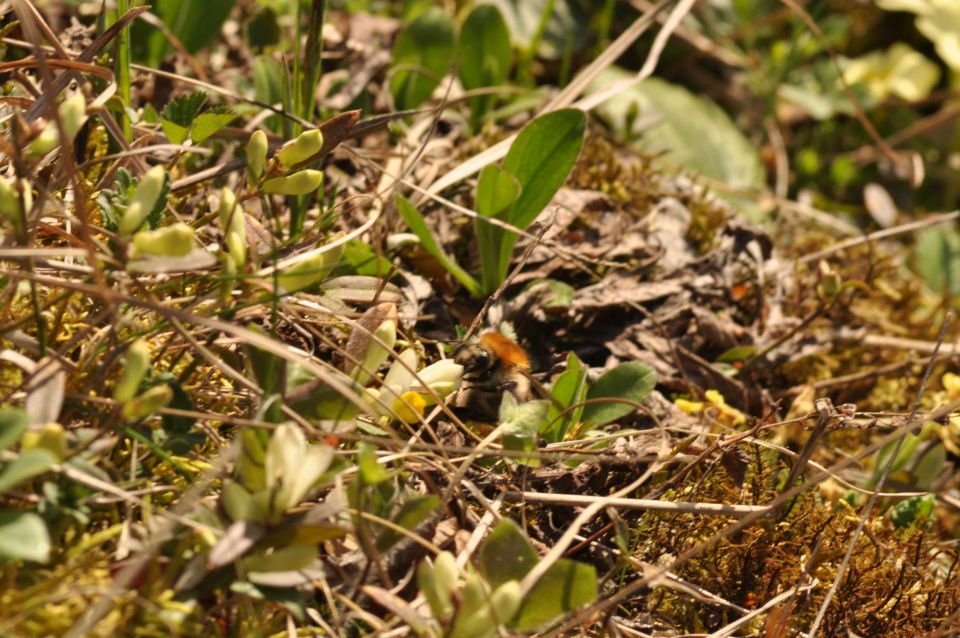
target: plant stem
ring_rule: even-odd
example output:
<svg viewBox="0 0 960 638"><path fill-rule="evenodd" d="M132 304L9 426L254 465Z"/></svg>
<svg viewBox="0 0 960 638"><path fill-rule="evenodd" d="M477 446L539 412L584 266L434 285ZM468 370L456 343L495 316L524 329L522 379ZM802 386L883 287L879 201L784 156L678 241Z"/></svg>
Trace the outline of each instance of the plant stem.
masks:
<svg viewBox="0 0 960 638"><path fill-rule="evenodd" d="M131 47L129 26L122 29L119 37L117 59L116 58L119 93L123 108L121 115L124 136L129 143L133 138L132 124L127 112L131 105L132 100L130 67L131 61ZM129 0L117 0L117 21L129 10L130 6Z"/></svg>
<svg viewBox="0 0 960 638"><path fill-rule="evenodd" d="M549 19L553 12L555 4L555 0L548 0L541 15L537 28L523 56L518 73L518 80L523 84L528 84L532 83L533 73L533 64L538 48L546 29Z"/></svg>

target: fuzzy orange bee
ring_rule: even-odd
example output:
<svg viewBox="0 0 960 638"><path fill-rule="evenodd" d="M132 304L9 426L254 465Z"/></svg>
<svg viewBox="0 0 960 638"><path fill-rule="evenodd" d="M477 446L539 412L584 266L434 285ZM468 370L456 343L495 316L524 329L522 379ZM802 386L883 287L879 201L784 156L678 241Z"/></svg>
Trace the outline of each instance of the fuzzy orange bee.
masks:
<svg viewBox="0 0 960 638"><path fill-rule="evenodd" d="M471 415L484 420L493 421L497 419L501 400L504 392L511 392L519 403L530 399L531 385L528 375L530 367L528 355L514 340L498 332L487 332L472 340L460 344L453 352L453 360L464 367L463 384L456 398L455 405Z"/></svg>

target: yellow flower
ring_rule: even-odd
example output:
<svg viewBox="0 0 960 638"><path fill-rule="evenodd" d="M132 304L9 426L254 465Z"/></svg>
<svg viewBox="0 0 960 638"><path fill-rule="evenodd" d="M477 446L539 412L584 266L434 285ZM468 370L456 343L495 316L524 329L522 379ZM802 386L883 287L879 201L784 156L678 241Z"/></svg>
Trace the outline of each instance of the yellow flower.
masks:
<svg viewBox="0 0 960 638"><path fill-rule="evenodd" d="M947 392L949 401L954 401L958 398L960 398L960 375L949 372L943 375L941 379L941 384L944 389Z"/></svg>
<svg viewBox="0 0 960 638"><path fill-rule="evenodd" d="M739 426L746 422L747 416L739 410L728 405L722 395L717 390L711 389L704 392L706 401L692 401L684 399L676 399L674 402L677 407L689 414L703 413L710 409L715 411L714 419L728 426Z"/></svg>
<svg viewBox="0 0 960 638"><path fill-rule="evenodd" d="M423 415L424 411L428 404L426 398L417 392L413 391L406 391L395 400L393 407L394 412L406 423L411 424L419 422Z"/></svg>

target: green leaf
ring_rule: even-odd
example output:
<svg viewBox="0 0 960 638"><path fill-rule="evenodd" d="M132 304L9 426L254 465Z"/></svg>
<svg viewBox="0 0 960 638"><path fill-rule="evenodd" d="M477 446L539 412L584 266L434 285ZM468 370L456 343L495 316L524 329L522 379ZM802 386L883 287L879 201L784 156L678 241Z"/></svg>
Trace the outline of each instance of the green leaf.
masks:
<svg viewBox="0 0 960 638"><path fill-rule="evenodd" d="M502 15L496 7L491 5L479 5L472 10L462 26L461 33L462 50L459 71L461 82L466 90L499 86L505 82L509 74L511 63L511 53L510 34ZM489 110L495 98L492 94L471 98L469 103L473 125L476 130L479 118Z"/></svg>
<svg viewBox="0 0 960 638"><path fill-rule="evenodd" d="M162 124L164 132L172 144L182 144L186 139L195 119L200 112L207 99L207 95L203 92L198 91L193 93L176 98L167 104L162 113Z"/></svg>
<svg viewBox="0 0 960 638"><path fill-rule="evenodd" d="M566 179L578 156L582 145L585 126L585 114L577 109L562 109L539 117L524 127L512 145L503 162L503 169L517 178L521 186L521 193L511 210L508 221L521 228L528 227L548 203Z"/></svg>
<svg viewBox="0 0 960 638"><path fill-rule="evenodd" d="M915 248L916 269L934 293L954 295L960 294L960 234L953 228L931 228L920 232L917 238Z"/></svg>
<svg viewBox="0 0 960 638"><path fill-rule="evenodd" d="M222 27L237 0L204 0L200 2L193 0L155 0L151 3L152 11L169 29L191 54L196 53L209 44L219 36ZM131 38L136 59L157 68L164 58L174 50L166 38L157 28L139 20L131 26Z"/></svg>
<svg viewBox="0 0 960 638"><path fill-rule="evenodd" d="M586 8L598 6L575 0L484 0L499 8L508 26L513 43L524 48L529 48L542 30L536 55L549 60L560 60L567 51L575 53L588 44L593 30L584 28L591 18ZM544 16L549 9L549 15Z"/></svg>
<svg viewBox="0 0 960 638"><path fill-rule="evenodd" d="M905 528L912 524L921 522L929 517L932 513L937 500L933 494L925 494L925 495L913 497L897 502L893 507L891 511L891 518L896 528Z"/></svg>
<svg viewBox="0 0 960 638"><path fill-rule="evenodd" d="M432 494L415 496L407 500L393 518L393 522L403 528L412 531L425 520L437 511L440 505L439 497ZM381 552L386 551L402 538L401 532L386 527L376 540L376 547Z"/></svg>
<svg viewBox="0 0 960 638"><path fill-rule="evenodd" d="M247 40L253 49L260 50L268 46L279 43L281 35L276 12L271 7L266 7L259 11L247 22L245 31Z"/></svg>
<svg viewBox="0 0 960 638"><path fill-rule="evenodd" d="M644 364L637 362L628 362L619 365L601 376L590 388L587 394L587 399L617 398L639 403L645 400L656 384L656 376L653 370ZM631 404L610 402L591 404L584 407L583 422L594 426L607 424L634 411L635 407Z"/></svg>
<svg viewBox="0 0 960 638"><path fill-rule="evenodd" d="M503 428L504 435L532 438L536 435L545 420L549 407L549 402L545 400L528 401L518 404L513 394L505 392L501 404L499 414L499 421Z"/></svg>
<svg viewBox="0 0 960 638"><path fill-rule="evenodd" d="M598 107L598 112L625 136L638 136L638 141L652 153L663 153L667 162L691 170L735 188L749 189L762 187L765 182L764 171L756 148L720 107L706 97L695 95L683 87L655 78L650 78L621 91ZM611 68L600 74L595 83L601 87L634 75L621 69ZM637 131L633 125L638 122L655 123ZM634 117L637 112L641 114L640 118Z"/></svg>
<svg viewBox="0 0 960 638"><path fill-rule="evenodd" d="M516 523L504 517L489 535L479 553L478 566L482 575L493 588L511 580L521 580L536 564L539 559L535 549Z"/></svg>
<svg viewBox="0 0 960 638"><path fill-rule="evenodd" d="M478 214L483 217L490 218L496 217L511 206L516 200L520 191L520 184L517 178L492 163L481 170L476 189L476 205ZM478 217L474 222L476 231L484 286L485 290L494 290L501 280L496 278L499 271L500 248L504 234L503 230L486 222Z"/></svg>
<svg viewBox="0 0 960 638"><path fill-rule="evenodd" d="M366 485L374 485L388 480L390 476L386 468L377 461L375 449L372 445L367 444L363 444L359 447L357 462L361 478Z"/></svg>
<svg viewBox="0 0 960 638"><path fill-rule="evenodd" d="M415 108L430 96L452 64L455 44L454 25L447 12L439 7L433 7L420 14L406 26L393 47L393 76L389 85L398 110Z"/></svg>
<svg viewBox="0 0 960 638"><path fill-rule="evenodd" d="M511 62L510 34L502 15L496 7L491 5L479 5L474 8L468 16L461 29L462 57L459 69L460 78L465 89L470 90L485 87L494 87L505 81L509 73Z"/></svg>
<svg viewBox="0 0 960 638"><path fill-rule="evenodd" d="M510 624L511 628L517 631L531 631L544 624L551 621L568 612L594 601L597 597L598 586L595 567L567 559L559 559L540 579L526 597L517 615Z"/></svg>
<svg viewBox="0 0 960 638"><path fill-rule="evenodd" d="M22 453L15 459L7 464L0 473L0 493L5 492L25 481L47 471L58 462L57 457L46 449L37 448Z"/></svg>
<svg viewBox="0 0 960 638"><path fill-rule="evenodd" d="M30 424L30 418L23 410L16 408L2 408L0 411L0 450L6 450L19 440L21 436Z"/></svg>
<svg viewBox="0 0 960 638"><path fill-rule="evenodd" d="M915 483L921 490L930 490L934 481L940 476L947 464L947 458L946 451L942 443L938 442L924 452L914 465L912 469L911 473L915 478Z"/></svg>
<svg viewBox="0 0 960 638"><path fill-rule="evenodd" d="M396 202L398 212L413 233L418 237L425 252L432 256L454 277L474 296L480 296L480 287L476 280L464 270L438 246L433 236L419 211L404 197L398 195Z"/></svg>
<svg viewBox="0 0 960 638"><path fill-rule="evenodd" d="M271 105L284 104L284 83L285 71L277 61L266 55L261 55L254 58L252 75L254 88L254 95L258 101ZM274 115L266 119L266 127L273 131L280 132L282 125L280 116Z"/></svg>
<svg viewBox="0 0 960 638"><path fill-rule="evenodd" d="M554 400L551 404L545 420L545 429L540 433L549 442L562 441L570 427L579 421L584 410L584 406L575 409L560 418L564 409L583 402L586 396L588 386L587 381L587 369L575 354L571 353L567 360L567 369L558 377L550 391Z"/></svg>
<svg viewBox="0 0 960 638"><path fill-rule="evenodd" d="M507 212L502 213L500 217L511 224L525 230L549 202L566 179L578 156L582 145L585 126L585 117L583 112L577 109L563 109L546 114L532 121L520 132L503 161L503 171L516 177L521 187L520 194ZM499 265L496 280L498 285L506 276L513 248L519 236L491 226L492 235L500 242Z"/></svg>
<svg viewBox="0 0 960 638"><path fill-rule="evenodd" d="M515 202L520 192L520 182L515 176L493 164L485 166L481 172L478 180L476 192L476 200L477 212L484 217L494 217L505 210Z"/></svg>
<svg viewBox="0 0 960 638"><path fill-rule="evenodd" d="M742 346L736 346L727 350L715 359L715 363L733 363L744 360L751 356L757 352L757 347L752 345L744 345Z"/></svg>
<svg viewBox="0 0 960 638"><path fill-rule="evenodd" d="M236 118L236 115L230 107L223 105L216 105L198 116L194 121L191 130L191 138L196 144L201 144L211 136L225 127Z"/></svg>
<svg viewBox="0 0 960 638"><path fill-rule="evenodd" d="M351 240L345 244L343 256L344 261L351 266L357 275L368 276L380 278L384 277L391 271L392 265L388 259L377 254L369 243L358 240Z"/></svg>
<svg viewBox="0 0 960 638"><path fill-rule="evenodd" d="M48 563L50 554L51 546L48 530L42 518L33 512L0 511L0 557L12 560L23 560L41 563Z"/></svg>

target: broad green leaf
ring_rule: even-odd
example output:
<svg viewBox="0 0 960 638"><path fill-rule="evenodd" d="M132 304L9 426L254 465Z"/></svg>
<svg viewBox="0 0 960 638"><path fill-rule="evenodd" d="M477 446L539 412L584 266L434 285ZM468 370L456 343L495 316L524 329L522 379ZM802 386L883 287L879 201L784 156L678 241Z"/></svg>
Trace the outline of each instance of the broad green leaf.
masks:
<svg viewBox="0 0 960 638"><path fill-rule="evenodd" d="M479 553L478 564L481 573L494 589L509 580L521 580L536 564L539 559L536 551L525 535L511 519L503 518L497 525L487 538Z"/></svg>
<svg viewBox="0 0 960 638"><path fill-rule="evenodd" d="M357 240L351 240L344 246L343 260L353 268L357 275L368 276L380 278L384 277L391 271L392 265L390 261L384 257L377 254L368 242Z"/></svg>
<svg viewBox="0 0 960 638"><path fill-rule="evenodd" d="M756 148L720 107L706 97L695 95L686 89L657 78L650 78L621 91L598 107L598 112L625 136L637 136L640 143L652 153L663 153L666 161L683 168L689 169L735 188L761 188L764 184L764 172ZM595 84L602 87L633 75L619 68L609 68L598 77ZM646 122L646 128L638 131L633 125L638 122Z"/></svg>
<svg viewBox="0 0 960 638"><path fill-rule="evenodd" d="M509 29L512 41L518 46L528 49L540 27L546 9L553 9L546 19L545 28L536 53L540 57L553 60L560 60L566 51L574 53L578 51L589 42L591 29L582 28L591 19L584 9L585 3L575 0L484 0L499 8Z"/></svg>
<svg viewBox="0 0 960 638"><path fill-rule="evenodd" d="M546 206L566 179L578 156L582 145L585 126L585 114L577 109L562 109L539 117L525 126L511 146L503 162L503 170L517 178L521 186L521 192L510 211L508 222L525 229Z"/></svg>
<svg viewBox="0 0 960 638"><path fill-rule="evenodd" d="M260 102L271 105L282 105L284 101L284 85L285 71L275 59L266 55L260 55L254 59L252 73L255 97ZM283 124L280 116L275 115L268 118L265 123L268 129L279 133Z"/></svg>
<svg viewBox="0 0 960 638"><path fill-rule="evenodd" d="M0 493L6 492L29 479L46 472L59 461L57 457L46 449L36 448L22 453L15 459L5 465L0 475Z"/></svg>
<svg viewBox="0 0 960 638"><path fill-rule="evenodd" d="M620 398L628 400L634 403L640 403L645 400L656 384L656 376L653 370L644 364L637 362L628 362L619 365L601 376L588 390L586 399ZM636 409L633 405L617 402L588 404L583 411L583 422L595 426L607 424L632 412Z"/></svg>
<svg viewBox="0 0 960 638"><path fill-rule="evenodd" d="M582 111L575 109L562 109L539 117L526 125L512 145L505 158L502 167L504 171L516 177L521 187L520 194L509 210L501 214L501 218L519 228L526 229L549 202L566 179L578 156L582 145L585 126L585 117ZM496 227L495 236L502 236L497 281L502 281L506 276L513 247L519 237L514 233L506 233Z"/></svg>
<svg viewBox="0 0 960 638"><path fill-rule="evenodd" d="M916 270L935 294L953 295L960 294L960 234L954 228L931 228L921 231L918 235L915 246L915 256Z"/></svg>
<svg viewBox="0 0 960 638"><path fill-rule="evenodd" d="M254 50L261 50L266 47L276 44L280 41L281 35L277 13L270 7L265 7L259 11L247 22L245 30L247 40Z"/></svg>
<svg viewBox="0 0 960 638"><path fill-rule="evenodd" d="M921 441L921 437L907 432L899 446L897 441L892 441L880 449L876 454L873 469L868 484L871 488L875 486L886 470L888 476L892 475L905 467L914 456ZM891 455L897 450L896 457L891 460ZM889 470L885 469L889 463Z"/></svg>
<svg viewBox="0 0 960 638"><path fill-rule="evenodd" d="M570 426L578 422L584 410L584 406L574 409L561 418L562 410L583 402L586 396L588 386L586 377L587 369L575 354L571 353L567 360L567 369L558 377L550 391L554 400L550 405L545 422L545 429L540 433L549 442L555 442L563 440Z"/></svg>
<svg viewBox="0 0 960 638"><path fill-rule="evenodd" d="M236 118L236 114L228 107L224 105L217 105L197 116L191 128L191 137L194 142L198 144L202 143L211 136L225 127Z"/></svg>
<svg viewBox="0 0 960 638"><path fill-rule="evenodd" d="M933 483L940 475L946 466L947 460L946 451L942 443L938 442L924 452L914 465L911 472L915 479L915 485L924 490L930 490Z"/></svg>
<svg viewBox="0 0 960 638"><path fill-rule="evenodd" d="M452 64L455 44L454 26L447 12L439 7L433 7L420 14L406 26L393 47L393 75L389 86L398 110L415 108L429 98Z"/></svg>
<svg viewBox="0 0 960 638"><path fill-rule="evenodd" d="M494 217L512 205L517 199L520 192L520 183L514 175L494 164L489 164L481 172L478 180L476 192L476 200L477 212L484 217Z"/></svg>
<svg viewBox="0 0 960 638"><path fill-rule="evenodd" d="M440 503L439 498L435 495L430 494L426 495L418 495L408 499L393 518L393 522L403 528L412 531L421 523L438 510ZM385 528L378 538L376 544L377 549L382 552L387 550L403 537L401 533L391 528Z"/></svg>
<svg viewBox="0 0 960 638"><path fill-rule="evenodd" d="M220 35L221 28L237 0L155 0L150 3L152 12L157 15L190 53L196 53L209 44ZM165 37L157 28L138 20L131 27L131 38L136 60L145 62L152 67L158 67L164 58L174 50Z"/></svg>
<svg viewBox="0 0 960 638"><path fill-rule="evenodd" d="M516 200L520 191L520 185L518 179L496 165L492 164L484 167L479 176L476 191L476 204L478 215L487 218L496 217L511 206ZM504 234L503 230L490 224L483 219L478 218L474 221L480 255L484 289L490 290L497 288L500 280L496 278L499 271L500 248Z"/></svg>
<svg viewBox="0 0 960 638"><path fill-rule="evenodd" d="M596 599L598 587L595 567L567 559L559 559L540 579L526 597L517 615L510 624L511 629L523 632L532 630Z"/></svg>
<svg viewBox="0 0 960 638"><path fill-rule="evenodd" d="M479 296L479 285L473 277L463 269L439 247L419 211L404 197L398 195L396 202L398 212L412 232L419 238L421 245L425 251L434 258L474 296Z"/></svg>
<svg viewBox="0 0 960 638"><path fill-rule="evenodd" d="M23 433L30 424L30 418L23 410L15 408L2 408L0 411L0 450L4 450L8 448L18 441Z"/></svg>
<svg viewBox="0 0 960 638"><path fill-rule="evenodd" d="M48 530L42 518L33 512L0 511L0 558L15 560L23 560L41 563L48 563L50 554L51 546Z"/></svg>
<svg viewBox="0 0 960 638"><path fill-rule="evenodd" d="M459 71L461 82L466 90L498 86L505 82L509 73L511 62L511 48L509 31L499 10L493 5L479 5L473 9L463 24L461 31L462 50ZM480 119L490 108L495 98L494 94L470 98L471 120L475 129Z"/></svg>

